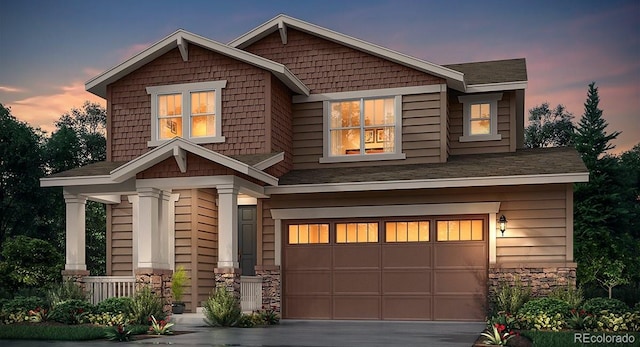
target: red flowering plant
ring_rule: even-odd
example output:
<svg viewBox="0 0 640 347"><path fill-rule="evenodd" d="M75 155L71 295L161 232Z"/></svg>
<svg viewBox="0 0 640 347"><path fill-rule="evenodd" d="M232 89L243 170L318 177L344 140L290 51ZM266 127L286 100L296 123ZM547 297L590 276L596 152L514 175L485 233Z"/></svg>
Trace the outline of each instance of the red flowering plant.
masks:
<svg viewBox="0 0 640 347"><path fill-rule="evenodd" d="M504 324L496 323L487 328L485 332L481 333L481 336L485 337L484 343L487 345L496 345L505 346L509 340L515 336L519 336L519 333L512 330L508 330Z"/></svg>
<svg viewBox="0 0 640 347"><path fill-rule="evenodd" d="M28 319L30 322L37 323L43 322L47 320L48 316L48 310L44 308L38 307L36 309L28 311Z"/></svg>
<svg viewBox="0 0 640 347"><path fill-rule="evenodd" d="M571 329L578 330L589 330L595 328L596 324L596 320L593 314L589 313L582 309L579 310L575 309L571 309L570 314L567 320L567 324Z"/></svg>
<svg viewBox="0 0 640 347"><path fill-rule="evenodd" d="M122 342L126 341L130 341L131 337L132 331L128 329L124 324L118 324L120 325L113 326L107 329L105 332L107 338L112 341L118 341Z"/></svg>
<svg viewBox="0 0 640 347"><path fill-rule="evenodd" d="M151 325L149 329L148 333L152 335L168 335L173 334L171 327L175 324L169 322L169 316L163 320L157 321L155 317L152 314L149 318Z"/></svg>

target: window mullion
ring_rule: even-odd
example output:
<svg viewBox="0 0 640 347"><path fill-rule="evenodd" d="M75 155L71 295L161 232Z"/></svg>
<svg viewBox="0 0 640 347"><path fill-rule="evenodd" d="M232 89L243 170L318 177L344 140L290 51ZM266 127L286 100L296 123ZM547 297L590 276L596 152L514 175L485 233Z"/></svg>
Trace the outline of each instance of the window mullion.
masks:
<svg viewBox="0 0 640 347"><path fill-rule="evenodd" d="M360 101L360 151L361 155L362 155L366 154L365 143L365 130L364 109L364 98L361 98Z"/></svg>

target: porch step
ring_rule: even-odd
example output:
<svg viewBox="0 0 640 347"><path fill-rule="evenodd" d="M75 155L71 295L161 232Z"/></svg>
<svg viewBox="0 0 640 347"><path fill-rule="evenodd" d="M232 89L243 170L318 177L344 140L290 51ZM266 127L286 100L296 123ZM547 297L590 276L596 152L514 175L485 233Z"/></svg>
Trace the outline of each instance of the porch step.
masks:
<svg viewBox="0 0 640 347"><path fill-rule="evenodd" d="M176 324L176 329L180 330L180 327L191 326L206 326L206 323L204 321L204 315L202 312L201 308L198 308L197 312L195 313L171 314L171 321Z"/></svg>

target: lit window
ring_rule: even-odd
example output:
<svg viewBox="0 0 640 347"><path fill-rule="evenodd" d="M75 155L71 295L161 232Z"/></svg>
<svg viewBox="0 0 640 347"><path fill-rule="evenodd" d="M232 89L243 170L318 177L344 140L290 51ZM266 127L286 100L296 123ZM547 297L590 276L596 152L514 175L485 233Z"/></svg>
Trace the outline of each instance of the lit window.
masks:
<svg viewBox="0 0 640 347"><path fill-rule="evenodd" d="M217 81L147 87L147 93L151 95L152 132L149 146L157 146L175 137L187 138L196 143L209 143L224 142L225 138L221 133L222 124L221 105L221 91L226 85L226 80Z"/></svg>
<svg viewBox="0 0 640 347"><path fill-rule="evenodd" d="M483 240L484 223L483 220L448 220L446 221L437 221L437 241L479 241Z"/></svg>
<svg viewBox="0 0 640 347"><path fill-rule="evenodd" d="M498 101L502 99L502 93L493 93L491 94L467 95L457 97L459 101L463 104L463 136L459 137L459 142L484 141L501 140L501 136L498 132L498 110L497 105Z"/></svg>
<svg viewBox="0 0 640 347"><path fill-rule="evenodd" d="M429 242L429 221L412 221L410 222L386 222L385 224L386 242Z"/></svg>
<svg viewBox="0 0 640 347"><path fill-rule="evenodd" d="M338 223L336 226L336 243L374 243L378 242L378 223Z"/></svg>
<svg viewBox="0 0 640 347"><path fill-rule="evenodd" d="M329 243L329 224L297 224L295 225L289 225L288 229L289 237L288 244L325 244Z"/></svg>
<svg viewBox="0 0 640 347"><path fill-rule="evenodd" d="M329 143L329 156L345 156L396 153L396 103L395 98L385 98L383 99L360 99L348 101L330 102L329 107Z"/></svg>

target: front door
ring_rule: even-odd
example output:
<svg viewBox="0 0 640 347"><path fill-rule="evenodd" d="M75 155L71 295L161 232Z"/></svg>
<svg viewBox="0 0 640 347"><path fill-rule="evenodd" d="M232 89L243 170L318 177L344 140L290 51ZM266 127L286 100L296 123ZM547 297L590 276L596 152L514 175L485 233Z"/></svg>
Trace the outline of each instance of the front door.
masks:
<svg viewBox="0 0 640 347"><path fill-rule="evenodd" d="M238 206L238 246L239 260L242 276L255 276L256 254L257 215L257 209L255 205L248 205L246 206Z"/></svg>

